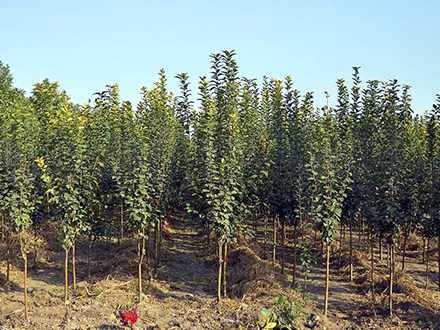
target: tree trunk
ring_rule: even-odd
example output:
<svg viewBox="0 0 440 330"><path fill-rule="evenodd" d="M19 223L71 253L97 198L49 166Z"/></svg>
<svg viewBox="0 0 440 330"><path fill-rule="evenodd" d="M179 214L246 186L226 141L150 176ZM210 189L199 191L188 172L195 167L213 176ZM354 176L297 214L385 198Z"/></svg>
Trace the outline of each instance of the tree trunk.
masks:
<svg viewBox="0 0 440 330"><path fill-rule="evenodd" d="M394 273L394 253L395 247L392 243L391 245L390 250L390 285L389 292L390 290L389 297L389 303L390 317L394 316L393 315L393 304L392 300L393 292L393 283L394 277L393 279Z"/></svg>
<svg viewBox="0 0 440 330"><path fill-rule="evenodd" d="M267 230L268 220L268 216L265 216L264 219L264 242L263 244L265 253L267 253L268 248L267 239Z"/></svg>
<svg viewBox="0 0 440 330"><path fill-rule="evenodd" d="M11 259L10 254L10 232L9 227L5 235L6 235L7 253L7 267L6 278L6 282L9 282L10 278L10 263Z"/></svg>
<svg viewBox="0 0 440 330"><path fill-rule="evenodd" d="M24 294L25 314L25 319L29 321L28 312L28 289L27 285L28 269L28 260L27 255L25 238L23 237L24 233L20 233L20 244L22 256L24 260Z"/></svg>
<svg viewBox="0 0 440 330"><path fill-rule="evenodd" d="M439 289L440 291L440 237L438 240L438 272L439 270L438 277L438 281Z"/></svg>
<svg viewBox="0 0 440 330"><path fill-rule="evenodd" d="M425 291L428 287L428 283L429 269L429 258L427 252L427 251L429 248L429 239L425 239L424 244L424 254L425 270Z"/></svg>
<svg viewBox="0 0 440 330"><path fill-rule="evenodd" d="M352 232L352 225L350 225L349 228L349 251L349 258L350 278L350 282L353 282L353 249Z"/></svg>
<svg viewBox="0 0 440 330"><path fill-rule="evenodd" d="M25 319L28 320L29 320L28 311L28 289L27 285L28 267L28 262L27 257L25 252L24 255L24 291L25 309Z"/></svg>
<svg viewBox="0 0 440 330"><path fill-rule="evenodd" d="M329 267L330 249L330 245L328 244L326 244L326 276L325 295L324 314L326 316L327 316L328 306L329 288L329 278L330 274Z"/></svg>
<svg viewBox="0 0 440 330"><path fill-rule="evenodd" d="M437 262L438 260L438 272L439 270L438 277L438 287L440 292L440 236L437 241L437 245L438 257Z"/></svg>
<svg viewBox="0 0 440 330"><path fill-rule="evenodd" d="M91 283L91 254L92 236L93 235L89 234L88 245L88 278L89 286Z"/></svg>
<svg viewBox="0 0 440 330"><path fill-rule="evenodd" d="M227 261L227 250L228 246L226 242L224 245L224 250L223 267L223 273L222 277L223 283L223 297L226 298L227 296L227 289L226 291L227 283L226 275Z"/></svg>
<svg viewBox="0 0 440 330"><path fill-rule="evenodd" d="M424 263L426 259L426 240L428 239L424 238L423 245L422 261Z"/></svg>
<svg viewBox="0 0 440 330"><path fill-rule="evenodd" d="M77 285L76 280L76 271L75 254L75 241L74 239L72 246L72 266L73 284L73 292L75 296L76 294Z"/></svg>
<svg viewBox="0 0 440 330"><path fill-rule="evenodd" d="M337 272L339 275L340 271L341 265L342 245L342 241L343 237L342 238L343 228L343 224L344 223L340 222L340 233L339 242L338 257L338 261Z"/></svg>
<svg viewBox="0 0 440 330"><path fill-rule="evenodd" d="M141 235L140 230L138 230L138 257L139 255L138 264L138 281L139 299L139 303L141 303L143 298L142 279L142 266L143 260L145 253L146 242L145 237L145 228L142 228L142 238Z"/></svg>
<svg viewBox="0 0 440 330"><path fill-rule="evenodd" d="M160 266L161 262L162 250L162 242L163 228L164 222L163 220L159 220L159 234L158 251L158 255L157 266L155 267L157 268ZM156 270L157 273L157 269Z"/></svg>
<svg viewBox="0 0 440 330"><path fill-rule="evenodd" d="M273 219L273 245L272 258L274 271L275 271L276 257L276 249L277 231L277 217L276 215Z"/></svg>
<svg viewBox="0 0 440 330"><path fill-rule="evenodd" d="M285 219L283 219L282 224L282 256L281 269L281 273L284 274L285 260L285 237L286 233L285 224Z"/></svg>
<svg viewBox="0 0 440 330"><path fill-rule="evenodd" d="M297 232L297 224L295 224L293 229L293 258L292 283L292 287L296 286L295 285L296 279L296 272L297 254L297 246L296 242Z"/></svg>
<svg viewBox="0 0 440 330"><path fill-rule="evenodd" d="M218 245L218 260L219 264L218 273L218 285L217 289L218 301L222 300L221 299L221 293L222 267L222 255L223 251L222 250L222 245L223 245L219 240Z"/></svg>
<svg viewBox="0 0 440 330"><path fill-rule="evenodd" d="M68 261L69 249L66 248L65 251L65 291L64 289L65 293L64 301L67 306L68 296Z"/></svg>
<svg viewBox="0 0 440 330"><path fill-rule="evenodd" d="M120 235L122 241L124 238L124 212L123 203L121 203L120 210L121 208L120 215Z"/></svg>
<svg viewBox="0 0 440 330"><path fill-rule="evenodd" d="M371 286L372 302L374 306L376 302L374 290L375 290L374 279L374 243L371 239L370 241L370 245L371 261Z"/></svg>
<svg viewBox="0 0 440 330"><path fill-rule="evenodd" d="M151 233L152 229L150 224L148 224L147 237L146 239L144 235L144 239L146 243L146 256L147 276L147 277L150 283L151 280L152 274L152 256L154 253L154 248L155 234L154 237ZM154 229L155 231L155 226Z"/></svg>
<svg viewBox="0 0 440 330"><path fill-rule="evenodd" d="M154 232L155 236L154 243L154 276L152 277L156 278L158 269L159 248L159 243L160 227L159 229L160 224L160 220L159 220L154 227Z"/></svg>

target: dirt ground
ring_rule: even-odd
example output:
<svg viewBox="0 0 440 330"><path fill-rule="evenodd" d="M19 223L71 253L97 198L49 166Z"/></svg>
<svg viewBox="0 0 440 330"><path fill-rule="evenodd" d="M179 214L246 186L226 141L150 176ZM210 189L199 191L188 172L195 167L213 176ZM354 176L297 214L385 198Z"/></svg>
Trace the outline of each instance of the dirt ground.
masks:
<svg viewBox="0 0 440 330"><path fill-rule="evenodd" d="M260 311L263 306L270 309L282 294L297 300L302 294L304 269L298 265L297 271L299 291L290 288L292 263L292 246L286 247L286 271L283 275L278 264L274 273L269 252L261 244L252 244L244 240L230 248L228 270L228 298L216 302L216 279L217 273L214 247L206 245L206 237L199 235L198 227L179 216L170 219L167 225L162 248L162 261L155 279L144 282L144 300L138 307L139 320L133 325L133 329L257 329L256 321L264 319ZM67 306L64 302L64 251L56 248L54 233L48 230L43 233L35 267L30 269L28 281L29 303L29 321L24 320L23 265L16 243L11 268L11 281L5 284L6 264L4 243L0 248L0 330L19 329L123 329L118 316L137 304L137 278L136 247L132 241L125 241L119 245L112 241L93 241L92 258L92 286L87 283L87 239L79 239L77 250L77 268L78 288L74 296L72 286ZM308 274L306 295L308 303L297 323L298 329L409 329L440 329L440 294L436 283L438 276L436 263L431 262L427 289L425 290L425 266L421 264L422 252L415 236L406 260L405 272L401 272L401 253L396 254L396 277L394 301L394 315L390 318L387 305L388 271L386 256L380 261L379 254L375 255L375 265L376 304L372 303L369 279L371 269L369 256L364 246L354 253L354 283L348 283L348 251L343 249L340 258L337 244L333 250L328 317L323 316L325 281L325 271L323 259L318 257L318 265Z"/></svg>

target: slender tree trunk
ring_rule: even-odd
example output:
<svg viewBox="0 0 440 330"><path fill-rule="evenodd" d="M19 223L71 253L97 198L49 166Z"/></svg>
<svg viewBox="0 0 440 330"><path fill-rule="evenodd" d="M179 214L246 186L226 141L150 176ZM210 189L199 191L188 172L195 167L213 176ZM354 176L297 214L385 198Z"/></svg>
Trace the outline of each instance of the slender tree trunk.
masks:
<svg viewBox="0 0 440 330"><path fill-rule="evenodd" d="M141 235L140 230L138 230L138 257L139 255L138 264L138 281L139 299L139 303L141 303L143 298L142 281L142 266L143 260L145 253L146 244L145 233L145 228L142 228L142 238Z"/></svg>
<svg viewBox="0 0 440 330"><path fill-rule="evenodd" d="M349 228L349 251L349 258L350 278L350 282L353 282L353 249L352 232L352 225L350 225Z"/></svg>
<svg viewBox="0 0 440 330"><path fill-rule="evenodd" d="M24 233L20 233L20 244L22 256L24 260L24 294L25 314L25 319L29 321L28 312L28 289L27 285L28 269L28 261L26 249L26 244L24 236Z"/></svg>
<svg viewBox="0 0 440 330"><path fill-rule="evenodd" d="M330 245L328 244L326 244L326 278L325 295L324 314L326 316L327 316L328 308L329 288L329 281L330 273L329 269L330 269L329 265L330 261L329 262L330 256Z"/></svg>
<svg viewBox="0 0 440 330"><path fill-rule="evenodd" d="M428 287L429 266L429 258L427 252L427 251L429 248L429 239L425 239L424 244L424 253L425 271L425 289L429 288Z"/></svg>
<svg viewBox="0 0 440 330"><path fill-rule="evenodd" d="M121 203L120 210L120 235L122 241L124 238L124 210L123 203Z"/></svg>
<svg viewBox="0 0 440 330"><path fill-rule="evenodd" d="M69 249L66 248L65 251L65 291L65 295L64 300L65 304L67 304L68 298L68 261Z"/></svg>
<svg viewBox="0 0 440 330"><path fill-rule="evenodd" d="M426 258L426 242L427 240L428 239L424 238L423 243L423 249L422 258L422 262L425 262Z"/></svg>
<svg viewBox="0 0 440 330"><path fill-rule="evenodd" d="M163 220L159 220L159 227L160 225L159 236L158 252L157 269L161 263L162 250L162 246L163 230L164 221Z"/></svg>
<svg viewBox="0 0 440 330"><path fill-rule="evenodd" d="M438 281L439 289L440 291L440 237L438 240L438 272L439 270L438 277Z"/></svg>
<svg viewBox="0 0 440 330"><path fill-rule="evenodd" d="M395 247L392 243L390 249L390 286L389 291L390 289L389 299L389 303L390 315L392 318L393 314L393 300L392 302L393 294L394 268L394 253Z"/></svg>
<svg viewBox="0 0 440 330"><path fill-rule="evenodd" d="M360 220L359 223L359 227L358 232L359 230L358 241L358 251L361 251L361 238L363 230L362 228L363 228L362 224L362 220Z"/></svg>
<svg viewBox="0 0 440 330"><path fill-rule="evenodd" d="M6 282L9 282L10 278L10 263L11 259L10 254L10 232L9 227L5 235L6 235L7 253L7 267L6 278Z"/></svg>
<svg viewBox="0 0 440 330"><path fill-rule="evenodd" d="M159 249L159 235L160 229L159 227L160 225L158 221L154 227L155 238L154 241L155 245L154 246L154 278L156 277L158 268Z"/></svg>
<svg viewBox="0 0 440 330"><path fill-rule="evenodd" d="M293 230L293 258L292 283L292 287L294 287L296 283L296 272L297 254L297 244L296 240L297 234L297 224L295 224Z"/></svg>
<svg viewBox="0 0 440 330"><path fill-rule="evenodd" d="M28 311L28 288L27 284L28 270L28 262L26 253L23 254L24 258L24 291L25 309L25 319L28 320L29 320Z"/></svg>
<svg viewBox="0 0 440 330"><path fill-rule="evenodd" d="M223 251L222 250L222 245L223 245L219 240L218 245L218 256L219 260L218 279L218 285L217 289L218 301L222 300L221 299L221 295L222 271L222 255Z"/></svg>
<svg viewBox="0 0 440 330"><path fill-rule="evenodd" d="M340 226L340 232L339 241L338 258L338 264L337 269L338 275L340 272L341 264L342 246L342 242L343 236L342 238L343 228L343 224L341 221Z"/></svg>
<svg viewBox="0 0 440 330"><path fill-rule="evenodd" d="M75 259L76 255L75 254L76 249L75 246L76 244L74 239L72 246L72 266L73 284L73 292L75 296L76 294L77 285L76 280L76 264Z"/></svg>
<svg viewBox="0 0 440 330"><path fill-rule="evenodd" d="M281 273L284 274L285 260L285 238L286 232L285 219L283 219L282 226L282 258L281 269Z"/></svg>
<svg viewBox="0 0 440 330"><path fill-rule="evenodd" d="M276 257L276 250L277 232L277 217L276 215L273 219L273 248L272 255L273 267L275 271Z"/></svg>
<svg viewBox="0 0 440 330"><path fill-rule="evenodd" d="M152 231L151 224L148 224L147 231L147 238L145 238L146 244L146 256L147 276L147 277L150 283L151 280L152 272L152 256L154 251L153 246L154 248L155 234L153 238L151 231Z"/></svg>
<svg viewBox="0 0 440 330"><path fill-rule="evenodd" d="M226 298L227 296L227 281L226 277L227 259L228 245L226 242L224 245L224 249L223 268L223 273L222 277L223 283L223 297Z"/></svg>
<svg viewBox="0 0 440 330"><path fill-rule="evenodd" d="M92 247L91 249L92 241L92 236L93 235L89 234L88 245L88 278L89 286L91 283L91 255Z"/></svg>
<svg viewBox="0 0 440 330"><path fill-rule="evenodd" d="M267 214L264 218L264 242L263 244L265 253L269 252L268 251L267 236L267 235L268 215L267 217Z"/></svg>
<svg viewBox="0 0 440 330"><path fill-rule="evenodd" d="M370 241L370 245L371 261L371 286L372 302L374 306L376 302L375 298L375 295L374 290L375 292L374 275L374 243L371 239Z"/></svg>

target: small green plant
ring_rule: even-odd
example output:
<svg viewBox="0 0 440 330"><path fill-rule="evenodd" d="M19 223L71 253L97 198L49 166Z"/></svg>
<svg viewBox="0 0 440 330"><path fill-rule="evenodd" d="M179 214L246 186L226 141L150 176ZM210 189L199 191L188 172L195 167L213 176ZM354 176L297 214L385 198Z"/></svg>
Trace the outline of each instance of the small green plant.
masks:
<svg viewBox="0 0 440 330"><path fill-rule="evenodd" d="M305 309L308 303L306 300L300 298L299 293L295 298L289 299L285 296L280 297L275 305L269 313L266 308L262 308L261 312L266 319L263 321L257 322L258 329L261 330L271 329L282 330L294 330L299 328L295 325L305 314Z"/></svg>
<svg viewBox="0 0 440 330"><path fill-rule="evenodd" d="M290 330L299 329L296 325L298 321L306 315L305 310L308 304L308 300L300 298L301 294L298 294L298 298L293 300L287 300L275 309L275 315L277 315L277 320L279 324L281 330Z"/></svg>
<svg viewBox="0 0 440 330"><path fill-rule="evenodd" d="M279 329L278 325L278 321L274 313L276 307L282 304L287 300L287 296L284 296L280 297L275 305L269 314L267 309L263 307L261 310L261 312L265 318L265 321L257 322L257 325L259 330L273 329Z"/></svg>

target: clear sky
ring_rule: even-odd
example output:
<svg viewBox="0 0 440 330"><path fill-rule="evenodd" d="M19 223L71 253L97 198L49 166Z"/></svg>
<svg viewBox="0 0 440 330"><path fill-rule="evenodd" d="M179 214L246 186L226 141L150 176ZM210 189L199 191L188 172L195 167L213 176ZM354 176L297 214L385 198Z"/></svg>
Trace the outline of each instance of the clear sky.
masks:
<svg viewBox="0 0 440 330"><path fill-rule="evenodd" d="M293 86L304 94L308 91L315 91L315 105L321 107L326 104L324 90L330 93L329 105L334 106L337 101L336 79L344 78L351 87L352 66L359 66L364 88L366 80L381 80L398 79L399 83L411 85L412 104L415 113L422 114L425 109L430 110L440 90L440 1L347 0L304 1L250 0L174 0L135 1L57 0L0 0L0 61L9 65L14 78L14 85L30 93L34 84L47 78L58 83L70 95L74 104L87 102L94 92L104 90L107 84L119 83L122 100L128 100L135 104L140 100L140 87L152 88L160 69L165 67L170 90L179 91L175 75L184 72L189 73L194 101L197 97L198 76L210 76L210 53L236 49L240 77L256 78L260 84L263 76L280 79L290 74L293 79Z"/></svg>

